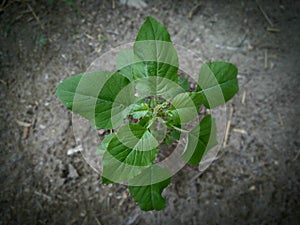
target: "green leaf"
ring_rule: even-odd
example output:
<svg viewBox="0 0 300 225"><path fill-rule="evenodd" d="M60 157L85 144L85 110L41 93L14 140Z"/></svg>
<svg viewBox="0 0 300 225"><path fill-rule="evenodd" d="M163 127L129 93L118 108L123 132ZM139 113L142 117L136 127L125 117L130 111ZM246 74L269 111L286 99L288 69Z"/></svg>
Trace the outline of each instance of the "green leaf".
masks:
<svg viewBox="0 0 300 225"><path fill-rule="evenodd" d="M133 50L129 49L127 49L119 52L117 56L117 65L118 73L119 73L126 77L130 80L132 80L133 79L132 74L132 64L135 62L133 61L134 57Z"/></svg>
<svg viewBox="0 0 300 225"><path fill-rule="evenodd" d="M171 42L170 35L165 27L160 23L151 17L147 17L147 18L141 27L136 38L134 46L134 63L132 66L133 78L136 79L144 77L155 76L163 77L173 81L177 83L178 77L177 73L178 69L178 59L176 50Z"/></svg>
<svg viewBox="0 0 300 225"><path fill-rule="evenodd" d="M175 96L171 101L171 103L174 109L178 114L181 124L184 124L196 118L198 114L198 107L199 106L195 105L193 98L191 98L191 94L188 92L184 93L182 93Z"/></svg>
<svg viewBox="0 0 300 225"><path fill-rule="evenodd" d="M114 136L115 138L115 134L113 133L106 135L104 139L102 140L100 145L97 149L97 150L101 156L102 155L103 155L105 151L106 151L109 144L109 143Z"/></svg>
<svg viewBox="0 0 300 225"><path fill-rule="evenodd" d="M179 76L178 79L178 83L185 91L189 91L190 90L190 86L188 81L185 77Z"/></svg>
<svg viewBox="0 0 300 225"><path fill-rule="evenodd" d="M149 16L148 16L143 24L140 28L140 29L136 38L136 41L153 40L158 40L162 41L171 42L170 34L168 32L164 25L163 25L153 18Z"/></svg>
<svg viewBox="0 0 300 225"><path fill-rule="evenodd" d="M199 114L200 110L200 105L203 104L204 100L204 98L202 94L197 92L189 92L189 96L193 102L196 109Z"/></svg>
<svg viewBox="0 0 300 225"><path fill-rule="evenodd" d="M171 145L173 143L174 139L175 138L170 135L170 134L166 134L166 136L164 140L164 141L167 145Z"/></svg>
<svg viewBox="0 0 300 225"><path fill-rule="evenodd" d="M103 172L102 176L114 182L120 182L125 181L137 175L144 169L151 165L156 156L158 143L151 133L145 128L140 125L136 124L128 124L130 125L125 125L120 128L116 136L112 138L103 157Z"/></svg>
<svg viewBox="0 0 300 225"><path fill-rule="evenodd" d="M167 115L167 123L166 123L168 127L172 128L172 126L180 127L181 123L180 117L178 112L175 108L175 107L172 106L169 111Z"/></svg>
<svg viewBox="0 0 300 225"><path fill-rule="evenodd" d="M171 176L169 172L155 165L154 165L149 168L145 170L139 175L132 179L129 183L129 190L131 194L142 210L146 211L151 210L160 210L166 207L166 201L161 195L163 189L169 185L171 180ZM157 183L153 182L157 177L168 177L168 178ZM138 187L136 184L140 184ZM148 185L142 185L146 183ZM134 184L134 186L131 185Z"/></svg>
<svg viewBox="0 0 300 225"><path fill-rule="evenodd" d="M151 96L159 96L165 99L170 99L177 95L178 94L184 92L184 90L175 82L171 81L168 79L161 77L152 77L154 76L146 78L141 78L135 81L136 92L141 98Z"/></svg>
<svg viewBox="0 0 300 225"><path fill-rule="evenodd" d="M169 109L169 111L167 115L167 123L168 127L172 128L172 126L175 126L179 128L184 124L196 118L200 110L200 106L203 101L203 98L201 94L196 92L185 92L187 93L182 93L175 96L171 102L173 106Z"/></svg>
<svg viewBox="0 0 300 225"><path fill-rule="evenodd" d="M128 115L129 107L135 100L133 88L126 90L127 96L123 96L119 97L117 102L115 99L121 90L128 85L130 81L125 77L118 73L104 72L99 72L80 74L72 77L65 80L57 86L56 94L66 107L79 114L85 118L91 121L92 124L98 128L111 129L119 126L124 118ZM112 125L112 120L116 122Z"/></svg>
<svg viewBox="0 0 300 225"><path fill-rule="evenodd" d="M101 175L101 180L102 184L111 184L116 183L112 181L102 176Z"/></svg>
<svg viewBox="0 0 300 225"><path fill-rule="evenodd" d="M172 129L170 133L171 133L172 137L176 140L179 140L180 138L181 132L177 130L173 129Z"/></svg>
<svg viewBox="0 0 300 225"><path fill-rule="evenodd" d="M152 117L146 116L142 118L141 118L138 123L140 126L147 127L148 126L150 121L151 121Z"/></svg>
<svg viewBox="0 0 300 225"><path fill-rule="evenodd" d="M216 127L215 122L211 115L207 115L201 120L199 124L192 129L188 134L188 142L185 150L182 156L182 159L187 162L194 165L198 165L201 160L206 151L207 151L216 145L217 145L216 132Z"/></svg>
<svg viewBox="0 0 300 225"><path fill-rule="evenodd" d="M129 106L135 102L136 98L134 95L134 89L132 85L127 85L131 82L127 78L118 73L114 73L106 82L99 94L95 110L95 118L96 126L102 128L113 129L117 127L121 124L123 119L129 114L130 108Z"/></svg>
<svg viewBox="0 0 300 225"><path fill-rule="evenodd" d="M78 13L79 13L79 15L83 16L82 13L76 5L77 4L73 4L75 3L71 0L63 0L67 5Z"/></svg>
<svg viewBox="0 0 300 225"><path fill-rule="evenodd" d="M142 104L135 104L132 109L130 113L130 115L131 115L136 119L137 119L141 118L145 116L149 113L151 112L151 111L148 104L144 103L140 103Z"/></svg>
<svg viewBox="0 0 300 225"><path fill-rule="evenodd" d="M202 65L199 75L198 86L197 90L202 96L204 100L203 103L205 107L210 109L218 106L226 102L232 98L239 90L237 76L238 70L233 64L225 62L211 62Z"/></svg>

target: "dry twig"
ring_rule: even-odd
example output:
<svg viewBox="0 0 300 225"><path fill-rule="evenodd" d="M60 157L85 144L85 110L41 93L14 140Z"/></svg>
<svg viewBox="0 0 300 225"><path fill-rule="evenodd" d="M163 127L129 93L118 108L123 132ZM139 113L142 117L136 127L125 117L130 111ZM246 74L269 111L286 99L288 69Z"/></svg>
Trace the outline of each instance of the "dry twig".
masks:
<svg viewBox="0 0 300 225"><path fill-rule="evenodd" d="M96 216L94 217L97 224L98 225L102 225L100 221L98 220Z"/></svg>
<svg viewBox="0 0 300 225"><path fill-rule="evenodd" d="M74 148L72 148L67 151L67 155L73 155L74 153L81 152L83 150L82 145L79 145Z"/></svg>
<svg viewBox="0 0 300 225"><path fill-rule="evenodd" d="M24 127L22 137L22 139L27 139L27 138L29 134L30 127Z"/></svg>
<svg viewBox="0 0 300 225"><path fill-rule="evenodd" d="M4 11L4 10L10 6L13 2L14 1L8 1L8 2L5 0L1 3L0 8L0 12Z"/></svg>
<svg viewBox="0 0 300 225"><path fill-rule="evenodd" d="M200 3L199 3L193 7L190 11L188 15L188 19L189 17L190 21L197 10L198 9L199 9L202 4Z"/></svg>
<svg viewBox="0 0 300 225"><path fill-rule="evenodd" d="M300 150L298 150L298 152L294 158L293 161L296 161L298 158L300 154Z"/></svg>
<svg viewBox="0 0 300 225"><path fill-rule="evenodd" d="M3 83L4 85L8 85L7 84L4 80L0 79L0 83Z"/></svg>
<svg viewBox="0 0 300 225"><path fill-rule="evenodd" d="M242 100L241 103L244 104L245 104L246 94L247 93L245 89L242 96Z"/></svg>
<svg viewBox="0 0 300 225"><path fill-rule="evenodd" d="M115 0L112 0L112 9L115 9Z"/></svg>
<svg viewBox="0 0 300 225"><path fill-rule="evenodd" d="M44 28L44 27L41 22L37 15L36 14L33 9L30 5L31 4L27 4L28 9L30 10L33 16L41 27L43 30Z"/></svg>
<svg viewBox="0 0 300 225"><path fill-rule="evenodd" d="M226 147L229 134L231 123L231 121L233 113L233 108L230 109L229 119L227 123L226 129L225 136L223 144L223 147Z"/></svg>
<svg viewBox="0 0 300 225"><path fill-rule="evenodd" d="M278 113L279 122L282 127L284 126L284 123L282 117L280 113Z"/></svg>
<svg viewBox="0 0 300 225"><path fill-rule="evenodd" d="M36 191L33 192L38 196L42 197L47 200L49 201L53 200L52 199L50 196L40 192Z"/></svg>
<svg viewBox="0 0 300 225"><path fill-rule="evenodd" d="M33 124L25 122L18 120L16 120L17 124L20 126L27 127L29 127Z"/></svg>
<svg viewBox="0 0 300 225"><path fill-rule="evenodd" d="M267 26L267 31L272 32L280 32L280 30L276 28L268 27Z"/></svg>
<svg viewBox="0 0 300 225"><path fill-rule="evenodd" d="M237 133L246 134L247 134L247 131L243 129L234 128L233 131Z"/></svg>
<svg viewBox="0 0 300 225"><path fill-rule="evenodd" d="M256 2L257 5L264 17L271 27L274 27L273 23L269 17L259 3L258 0Z"/></svg>

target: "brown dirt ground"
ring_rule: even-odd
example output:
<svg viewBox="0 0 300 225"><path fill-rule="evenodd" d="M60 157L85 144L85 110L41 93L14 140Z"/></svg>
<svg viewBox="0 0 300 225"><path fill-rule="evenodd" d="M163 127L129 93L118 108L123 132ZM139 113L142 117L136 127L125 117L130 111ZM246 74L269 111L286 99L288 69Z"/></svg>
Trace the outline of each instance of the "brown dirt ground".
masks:
<svg viewBox="0 0 300 225"><path fill-rule="evenodd" d="M259 5L266 13L277 30L267 30L270 26L255 1L230 0L220 1L209 0L199 1L149 1L145 9L137 9L121 4L117 1L75 1L77 10L71 8L63 1L44 1L7 1L6 8L0 12L0 104L0 136L1 166L0 201L1 205L0 224L190 224L300 224L300 158L299 154L300 86L300 6L299 1L260 1ZM141 212L128 194L126 187L121 185L101 185L99 175L90 168L79 153L68 156L67 150L77 146L72 132L71 116L54 95L56 84L67 77L84 71L95 58L113 47L133 41L140 25L148 15L155 17L168 27L174 42L194 51L207 60L224 60L234 62L239 69L240 93L227 105L234 109L231 130L227 146L220 154L218 159L200 176L193 180L198 173L198 168L187 166L174 177L171 184L164 193L167 200L167 208L159 212ZM189 20L189 13L198 2L202 3ZM22 125L17 120L31 124L28 129ZM239 133L237 129L245 130L247 134ZM242 104L243 92L246 97Z"/></svg>

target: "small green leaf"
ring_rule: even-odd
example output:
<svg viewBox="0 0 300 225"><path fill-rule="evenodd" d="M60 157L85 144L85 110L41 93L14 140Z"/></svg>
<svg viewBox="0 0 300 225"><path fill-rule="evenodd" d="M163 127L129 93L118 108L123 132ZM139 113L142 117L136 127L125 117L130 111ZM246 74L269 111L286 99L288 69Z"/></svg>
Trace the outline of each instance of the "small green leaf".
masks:
<svg viewBox="0 0 300 225"><path fill-rule="evenodd" d="M226 102L232 98L239 90L237 76L238 70L233 64L225 62L211 62L202 65L199 75L198 86L197 90L202 96L204 100L203 103L205 107L210 109L218 106Z"/></svg>
<svg viewBox="0 0 300 225"><path fill-rule="evenodd" d="M146 116L142 118L141 118L138 123L140 126L147 127L148 126L150 121L151 121L152 117Z"/></svg>
<svg viewBox="0 0 300 225"><path fill-rule="evenodd" d="M173 143L174 139L170 134L166 134L166 136L164 140L164 141L167 145L171 145Z"/></svg>
<svg viewBox="0 0 300 225"><path fill-rule="evenodd" d="M114 182L120 182L125 181L137 175L144 169L151 165L156 156L158 143L151 133L145 128L137 124L128 124L130 125L125 125L120 128L116 136L112 138L103 157L103 172L102 176Z"/></svg>
<svg viewBox="0 0 300 225"><path fill-rule="evenodd" d="M178 79L178 83L185 91L189 91L190 90L190 86L188 81L185 77L179 76Z"/></svg>
<svg viewBox="0 0 300 225"><path fill-rule="evenodd" d="M42 34L38 36L37 40L37 44L40 46L44 46L46 43L46 39L44 35Z"/></svg>
<svg viewBox="0 0 300 225"><path fill-rule="evenodd" d="M182 93L175 96L171 101L171 103L173 107L176 111L178 113L181 124L184 124L196 118L198 114L198 107L199 106L195 105L194 100L189 92L185 92L187 93Z"/></svg>
<svg viewBox="0 0 300 225"><path fill-rule="evenodd" d="M171 180L171 176L169 172L164 169L157 166L153 165L134 178L129 182L129 189L130 193L139 205L141 209L145 211L154 210L160 210L166 207L166 200L161 196L162 190L169 185ZM158 177L169 177L162 181L155 183L150 182ZM132 186L132 184L140 184L141 186L136 185ZM148 185L142 185L146 183Z"/></svg>
<svg viewBox="0 0 300 225"><path fill-rule="evenodd" d="M196 118L199 112L201 103L203 102L203 98L201 94L196 92L185 92L187 93L182 93L176 96L175 97L172 101L173 106L169 109L169 111L167 115L167 125L170 127L175 126L179 128L180 128L180 125L184 124L187 122L191 121Z"/></svg>
<svg viewBox="0 0 300 225"><path fill-rule="evenodd" d="M142 104L135 104L132 109L130 113L130 115L131 115L136 119L137 119L141 118L145 116L149 113L151 112L148 104L144 103L140 103Z"/></svg>
<svg viewBox="0 0 300 225"><path fill-rule="evenodd" d="M172 131L170 132L173 138L177 140L181 139L180 138L181 132L177 130L173 129L174 130L170 130Z"/></svg>
<svg viewBox="0 0 300 225"><path fill-rule="evenodd" d="M180 127L181 123L180 117L178 112L175 108L175 107L172 106L169 110L169 111L167 115L167 123L168 127L172 128L172 126L175 126Z"/></svg>
<svg viewBox="0 0 300 225"><path fill-rule="evenodd" d="M192 129L188 134L188 142L185 150L182 156L182 159L187 162L194 165L198 165L201 160L206 151L207 151L213 147L217 144L216 133L216 127L215 122L211 115L207 115L201 120L199 124Z"/></svg>
<svg viewBox="0 0 300 225"><path fill-rule="evenodd" d="M83 16L82 13L76 5L72 0L63 0L66 4L80 15Z"/></svg>
<svg viewBox="0 0 300 225"><path fill-rule="evenodd" d="M148 104L150 108L154 108L155 106L154 99L151 98L148 103Z"/></svg>

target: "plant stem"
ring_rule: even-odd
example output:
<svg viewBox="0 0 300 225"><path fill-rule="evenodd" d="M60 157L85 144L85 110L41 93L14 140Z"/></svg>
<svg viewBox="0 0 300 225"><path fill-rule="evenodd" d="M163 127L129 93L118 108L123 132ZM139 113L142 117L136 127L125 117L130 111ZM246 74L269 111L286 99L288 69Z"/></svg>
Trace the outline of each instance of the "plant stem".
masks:
<svg viewBox="0 0 300 225"><path fill-rule="evenodd" d="M189 131L187 130L181 129L175 126L170 124L172 128L173 127L175 130L185 133L189 133Z"/></svg>

